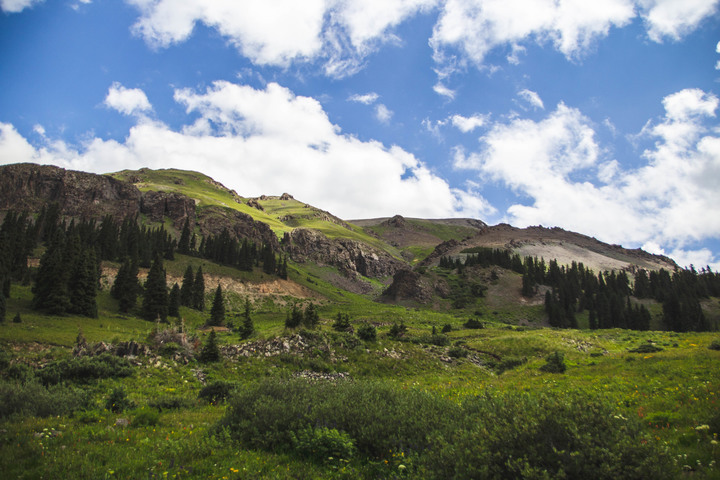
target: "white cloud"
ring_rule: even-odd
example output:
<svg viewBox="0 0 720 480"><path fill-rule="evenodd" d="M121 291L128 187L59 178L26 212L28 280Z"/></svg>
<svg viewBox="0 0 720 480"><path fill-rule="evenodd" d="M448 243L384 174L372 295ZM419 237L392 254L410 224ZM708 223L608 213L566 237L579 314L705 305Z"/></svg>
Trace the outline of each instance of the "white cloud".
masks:
<svg viewBox="0 0 720 480"><path fill-rule="evenodd" d="M487 116L477 114L470 117L466 117L459 115L454 115L450 118L452 125L459 129L462 133L467 133L471 131L484 125L487 119Z"/></svg>
<svg viewBox="0 0 720 480"><path fill-rule="evenodd" d="M354 102L361 103L367 105L374 103L379 97L378 93L373 92L365 94L355 94L349 97L348 100Z"/></svg>
<svg viewBox="0 0 720 480"><path fill-rule="evenodd" d="M458 168L478 170L480 178L503 183L529 202L513 204L506 211L507 220L514 225L556 225L595 236L607 242L631 245L662 246L679 259L703 254L690 248L695 242L720 237L720 216L711 214L720 202L717 180L720 176L720 129L704 125L708 119L713 119L719 103L717 96L695 89L688 89L667 96L662 102L667 112L661 120L648 123L642 135L655 139L654 147L644 152L645 165L635 169L622 171L617 161L603 159L603 150L597 142L590 122L577 110L561 104L543 120L535 121L516 117L504 123L495 123L481 139L482 149L467 154L461 147L454 150L454 165Z"/></svg>
<svg viewBox="0 0 720 480"><path fill-rule="evenodd" d="M639 0L638 3L641 10L641 14L646 24L649 38L656 42L662 42L664 38L668 37L672 40L678 40L696 28L706 18L715 13L718 5L718 0Z"/></svg>
<svg viewBox="0 0 720 480"><path fill-rule="evenodd" d="M30 8L35 5L44 1L45 0L0 0L0 8L6 13L18 13L27 8Z"/></svg>
<svg viewBox="0 0 720 480"><path fill-rule="evenodd" d="M441 83L437 83L437 84L433 86L433 90L438 94L442 96L446 97L451 100L455 97L456 93L455 91L447 87Z"/></svg>
<svg viewBox="0 0 720 480"><path fill-rule="evenodd" d="M151 168L178 168L202 171L243 195L277 194L288 191L298 198L346 218L378 217L396 214L426 217L468 216L480 218L494 209L475 191L453 188L411 154L396 146L387 147L376 141L363 142L352 136L343 134L329 120L320 103L313 98L298 96L278 84L270 83L263 89L217 81L203 93L188 89L176 90L175 99L196 120L178 131L145 117L139 117L123 142L92 137L79 147L48 141L37 147L33 146L10 125L0 123L0 163L35 162L100 173L124 169Z"/></svg>
<svg viewBox="0 0 720 480"><path fill-rule="evenodd" d="M383 104L379 104L376 108L376 118L382 123L388 123L393 116L394 112L390 110Z"/></svg>
<svg viewBox="0 0 720 480"><path fill-rule="evenodd" d="M544 109L544 105L542 100L539 95L535 92L527 89L524 89L518 92L518 96L519 96L528 103L535 109Z"/></svg>
<svg viewBox="0 0 720 480"><path fill-rule="evenodd" d="M125 115L133 115L151 111L152 107L145 93L140 89L127 89L118 82L114 82L110 88L104 102L107 107L112 108Z"/></svg>

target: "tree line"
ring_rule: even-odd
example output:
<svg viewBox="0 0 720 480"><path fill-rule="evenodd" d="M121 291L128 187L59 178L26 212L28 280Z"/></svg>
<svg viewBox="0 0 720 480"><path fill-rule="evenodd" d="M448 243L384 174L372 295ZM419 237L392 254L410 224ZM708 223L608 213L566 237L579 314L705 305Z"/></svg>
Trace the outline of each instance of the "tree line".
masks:
<svg viewBox="0 0 720 480"><path fill-rule="evenodd" d="M440 258L440 268L461 270L473 265L486 266L496 265L513 271L522 275L522 295L528 297L536 294L540 286L550 287L545 292L545 309L551 326L562 328L578 328L576 316L579 312L588 311L589 328L623 328L639 330L649 330L651 321L651 314L645 306L630 299L653 299L662 304L663 322L666 329L673 331L706 331L716 328L704 315L700 302L704 298L720 296L720 274L712 271L709 266L698 271L692 266L688 269L648 271L640 269L635 273L632 283L626 271L608 271L596 274L582 263L572 262L570 266L560 265L553 259L547 263L541 258L527 256L523 258L509 250L478 247L465 251L468 255L465 260L445 256Z"/></svg>

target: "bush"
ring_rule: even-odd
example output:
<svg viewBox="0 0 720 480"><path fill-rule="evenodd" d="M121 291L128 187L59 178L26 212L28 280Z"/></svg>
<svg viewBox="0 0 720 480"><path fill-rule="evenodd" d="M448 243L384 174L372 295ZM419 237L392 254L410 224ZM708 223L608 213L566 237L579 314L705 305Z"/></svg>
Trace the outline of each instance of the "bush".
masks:
<svg viewBox="0 0 720 480"><path fill-rule="evenodd" d="M633 349L630 349L629 352L636 353L653 353L658 352L663 350L663 348L657 346L651 343L644 343Z"/></svg>
<svg viewBox="0 0 720 480"><path fill-rule="evenodd" d="M32 368L25 364L14 364L7 369L7 378L17 381L21 383L26 383L31 381L35 379L35 374Z"/></svg>
<svg viewBox="0 0 720 480"><path fill-rule="evenodd" d="M192 399L180 396L166 395L155 399L148 401L148 406L149 406L160 411L167 410L173 410L189 408L195 404Z"/></svg>
<svg viewBox="0 0 720 480"><path fill-rule="evenodd" d="M326 462L329 460L343 459L348 460L353 457L355 449L352 439L346 433L325 427L315 428L307 427L296 432L291 432L290 437L294 450L302 456L321 462Z"/></svg>
<svg viewBox="0 0 720 480"><path fill-rule="evenodd" d="M13 323L21 323L22 321L20 313L18 312L13 318Z"/></svg>
<svg viewBox="0 0 720 480"><path fill-rule="evenodd" d="M142 408L136 412L133 418L133 425L142 426L154 426L158 424L159 420L159 412L152 408Z"/></svg>
<svg viewBox="0 0 720 480"><path fill-rule="evenodd" d="M105 406L106 409L115 413L120 413L128 409L134 408L135 404L128 398L126 393L123 387L119 387L114 389L113 389L106 401Z"/></svg>
<svg viewBox="0 0 720 480"><path fill-rule="evenodd" d="M58 415L65 415L85 408L89 405L90 397L87 391L62 385L58 386L45 387L37 382L30 382L22 384L14 382L10 383L0 383L0 418L5 418L14 414L42 417Z"/></svg>
<svg viewBox="0 0 720 480"><path fill-rule="evenodd" d="M546 364L540 367L541 371L549 373L564 373L567 367L566 367L563 354L557 351L550 355L546 359Z"/></svg>
<svg viewBox="0 0 720 480"><path fill-rule="evenodd" d="M714 350L720 350L720 340L713 340L708 347L709 349Z"/></svg>
<svg viewBox="0 0 720 480"><path fill-rule="evenodd" d="M455 347L451 347L448 351L448 355L451 357L456 358L464 358L468 356L470 352L466 349L459 346L453 346Z"/></svg>
<svg viewBox="0 0 720 480"><path fill-rule="evenodd" d="M484 328L484 324L482 322L475 318L470 318L462 325L467 329L480 329Z"/></svg>
<svg viewBox="0 0 720 480"><path fill-rule="evenodd" d="M128 360L105 353L96 357L86 357L74 358L52 362L36 372L36 376L46 385L51 385L59 383L63 381L70 381L85 382L96 379L107 378L126 377L132 375L132 366Z"/></svg>
<svg viewBox="0 0 720 480"><path fill-rule="evenodd" d="M407 331L407 327L402 320L399 326L397 323L393 323L393 325L390 330L388 334L390 337L397 340L404 336Z"/></svg>
<svg viewBox="0 0 720 480"><path fill-rule="evenodd" d="M445 324L442 328L441 333L446 334L452 331L452 327L451 324Z"/></svg>
<svg viewBox="0 0 720 480"><path fill-rule="evenodd" d="M377 336L377 332L376 327L368 323L365 323L358 328L357 335L361 340L368 341L372 341L372 342L376 341Z"/></svg>
<svg viewBox="0 0 720 480"><path fill-rule="evenodd" d="M495 364L494 368L497 374L500 374L506 371L511 370L525 363L526 359L524 358L508 357L503 359Z"/></svg>
<svg viewBox="0 0 720 480"><path fill-rule="evenodd" d="M198 399L203 400L209 403L216 404L226 401L232 391L238 388L239 384L225 381L216 381L203 387L198 394Z"/></svg>

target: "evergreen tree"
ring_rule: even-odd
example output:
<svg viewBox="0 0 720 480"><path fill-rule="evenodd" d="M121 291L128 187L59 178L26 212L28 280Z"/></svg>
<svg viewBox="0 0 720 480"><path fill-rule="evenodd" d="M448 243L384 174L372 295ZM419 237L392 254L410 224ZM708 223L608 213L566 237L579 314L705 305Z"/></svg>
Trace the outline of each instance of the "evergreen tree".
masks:
<svg viewBox="0 0 720 480"><path fill-rule="evenodd" d="M6 315L6 298L1 288L0 290L0 323L5 321Z"/></svg>
<svg viewBox="0 0 720 480"><path fill-rule="evenodd" d="M209 325L214 326L220 326L224 324L225 318L225 309L223 299L222 290L220 285L218 285L217 289L216 289L210 313Z"/></svg>
<svg viewBox="0 0 720 480"><path fill-rule="evenodd" d="M168 315L178 318L180 317L180 313L179 309L180 305L180 287L175 282L169 294L168 305Z"/></svg>
<svg viewBox="0 0 720 480"><path fill-rule="evenodd" d="M186 217L180 238L177 247L179 253L188 255L190 252L190 242L191 234L189 224L189 217Z"/></svg>
<svg viewBox="0 0 720 480"><path fill-rule="evenodd" d="M202 312L205 307L205 285L204 278L201 265L199 266L192 284L192 308Z"/></svg>
<svg viewBox="0 0 720 480"><path fill-rule="evenodd" d="M153 262L147 277L142 307L142 317L151 321L158 319L162 321L166 321L168 312L168 296L165 271L163 267L162 257L158 255Z"/></svg>
<svg viewBox="0 0 720 480"><path fill-rule="evenodd" d="M287 257L285 256L284 255L281 263L278 267L278 275L281 279L285 279L285 281L288 277L287 266Z"/></svg>
<svg viewBox="0 0 720 480"><path fill-rule="evenodd" d="M593 330L597 329L598 327L597 318L596 313L594 309L589 310L589 328Z"/></svg>
<svg viewBox="0 0 720 480"><path fill-rule="evenodd" d="M336 319L332 326L333 329L337 331L343 332L351 331L350 318L348 314L344 314L340 312L338 312Z"/></svg>
<svg viewBox="0 0 720 480"><path fill-rule="evenodd" d="M319 316L316 307L311 301L306 307L303 316L303 324L308 328L315 328L319 322Z"/></svg>
<svg viewBox="0 0 720 480"><path fill-rule="evenodd" d="M198 360L203 363L209 363L216 362L220 360L220 353L219 348L217 342L215 330L211 330L207 340L200 353Z"/></svg>
<svg viewBox="0 0 720 480"><path fill-rule="evenodd" d="M96 290L98 281L97 276L95 249L89 248L80 254L80 259L76 264L71 277L69 288L70 312L92 318L97 318Z"/></svg>
<svg viewBox="0 0 720 480"><path fill-rule="evenodd" d="M138 269L137 264L133 263L130 257L126 257L118 272L114 283L110 292L112 297L118 300L120 312L127 313L135 306L140 287L138 281Z"/></svg>
<svg viewBox="0 0 720 480"><path fill-rule="evenodd" d="M296 328L302 323L303 319L303 314L295 302L292 307L291 311L289 311L286 317L285 326L288 328Z"/></svg>
<svg viewBox="0 0 720 480"><path fill-rule="evenodd" d="M192 266L188 265L185 271L180 292L180 303L182 306L191 307L193 306L193 289L194 275L193 271Z"/></svg>
<svg viewBox="0 0 720 480"><path fill-rule="evenodd" d="M240 328L240 334L242 339L249 338L254 332L254 325L253 321L251 317L251 305L249 299L250 298L246 298L244 307L243 320L242 324Z"/></svg>
<svg viewBox="0 0 720 480"><path fill-rule="evenodd" d="M63 252L65 245L65 238L63 230L58 228L54 232L48 248L41 258L36 277L36 282L33 288L33 308L50 314L61 315L66 313L70 305L70 301L67 290L67 271L63 256Z"/></svg>

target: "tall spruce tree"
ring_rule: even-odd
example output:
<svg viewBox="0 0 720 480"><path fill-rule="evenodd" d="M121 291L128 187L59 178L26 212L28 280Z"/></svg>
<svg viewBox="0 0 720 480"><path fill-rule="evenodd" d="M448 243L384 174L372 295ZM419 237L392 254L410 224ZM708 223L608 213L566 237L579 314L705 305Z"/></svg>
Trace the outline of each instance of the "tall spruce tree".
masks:
<svg viewBox="0 0 720 480"><path fill-rule="evenodd" d="M79 260L76 264L71 276L69 287L70 312L92 318L97 318L98 314L97 310L96 295L97 283L98 283L96 263L96 257L94 248L89 248L80 254Z"/></svg>
<svg viewBox="0 0 720 480"><path fill-rule="evenodd" d="M248 297L247 299L246 297L244 307L243 320L242 324L239 329L241 338L246 339L250 337L254 332L254 324L251 315L251 305Z"/></svg>
<svg viewBox="0 0 720 480"><path fill-rule="evenodd" d="M199 311L204 311L205 305L205 286L204 277L202 269L202 266L199 266L192 284L192 308L193 308Z"/></svg>
<svg viewBox="0 0 720 480"><path fill-rule="evenodd" d="M168 315L178 318L180 317L180 309L179 311L180 303L180 287L175 282L169 294L168 307Z"/></svg>
<svg viewBox="0 0 720 480"><path fill-rule="evenodd" d="M206 342L201 351L198 359L200 362L207 363L216 362L220 360L220 353L219 348L217 342L215 330L211 330Z"/></svg>
<svg viewBox="0 0 720 480"><path fill-rule="evenodd" d="M135 306L138 294L140 290L140 286L138 282L138 267L136 263L132 261L130 257L126 257L118 271L117 275L110 292L112 297L118 300L119 304L120 312L127 313Z"/></svg>
<svg viewBox="0 0 720 480"><path fill-rule="evenodd" d="M225 310L221 286L219 285L216 289L210 313L209 325L214 326L220 326L224 324L225 318Z"/></svg>
<svg viewBox="0 0 720 480"><path fill-rule="evenodd" d="M47 249L41 258L33 290L33 308L50 314L63 315L68 311L70 304L67 288L67 271L63 256L65 245L65 236L62 228L56 228Z"/></svg>
<svg viewBox="0 0 720 480"><path fill-rule="evenodd" d="M178 242L177 248L179 253L188 255L190 252L190 242L191 234L189 224L189 217L186 217L180 238Z"/></svg>
<svg viewBox="0 0 720 480"><path fill-rule="evenodd" d="M180 292L180 305L188 307L193 307L193 289L194 275L193 270L191 265L188 265L185 271Z"/></svg>
<svg viewBox="0 0 720 480"><path fill-rule="evenodd" d="M168 296L166 280L166 274L163 265L162 257L161 258L158 254L152 264L146 280L142 308L142 315L146 320L153 321L157 320L166 321L168 312Z"/></svg>

